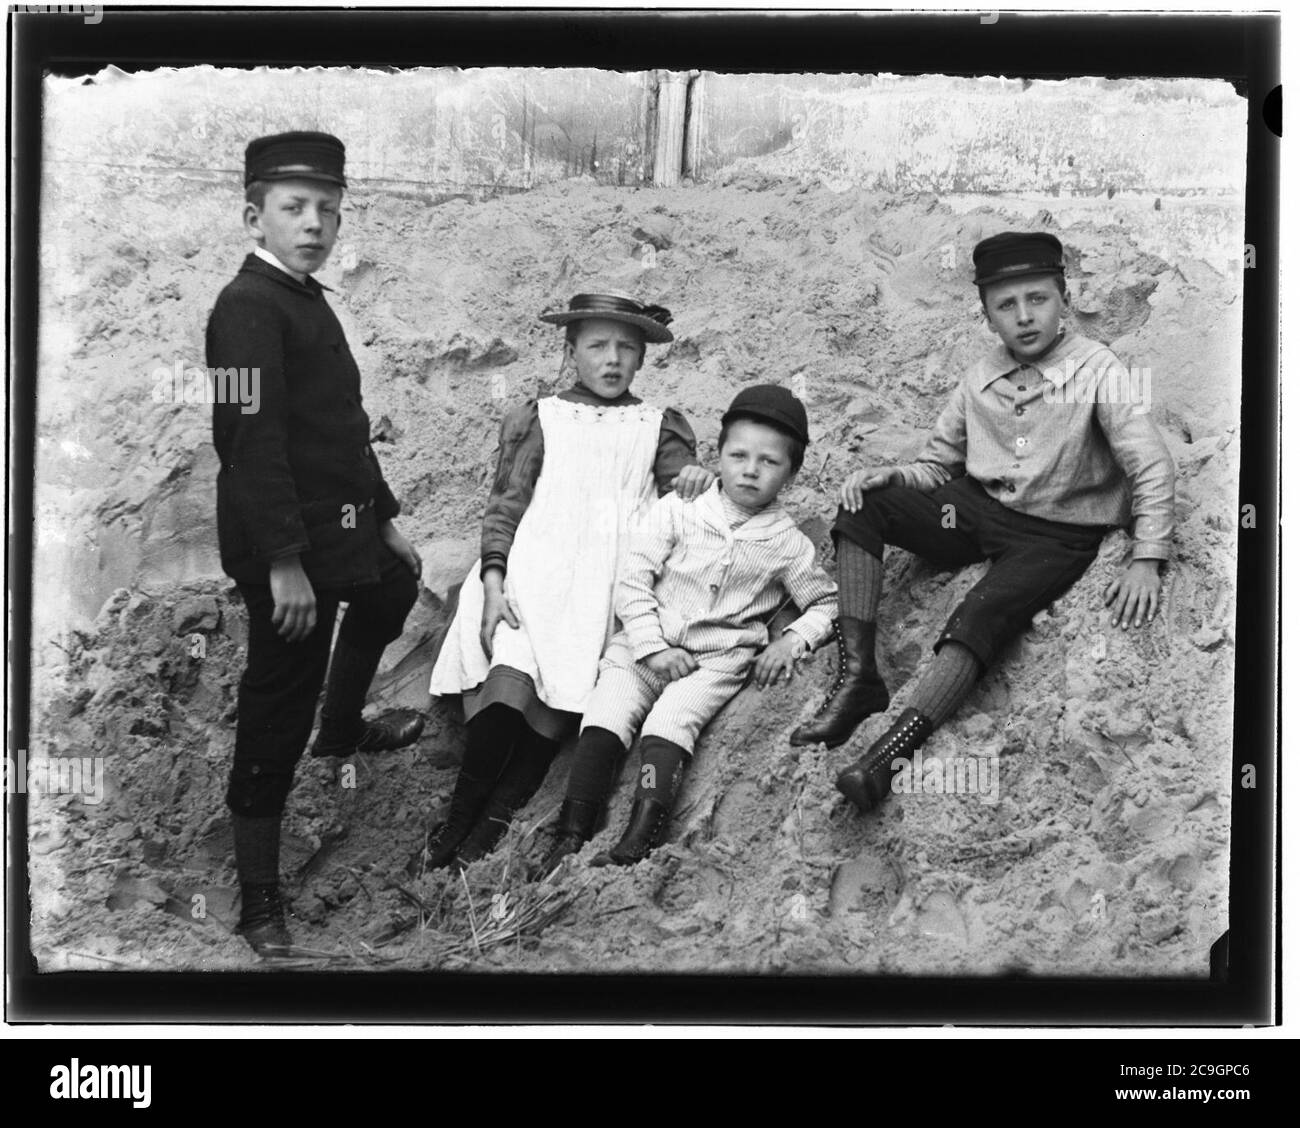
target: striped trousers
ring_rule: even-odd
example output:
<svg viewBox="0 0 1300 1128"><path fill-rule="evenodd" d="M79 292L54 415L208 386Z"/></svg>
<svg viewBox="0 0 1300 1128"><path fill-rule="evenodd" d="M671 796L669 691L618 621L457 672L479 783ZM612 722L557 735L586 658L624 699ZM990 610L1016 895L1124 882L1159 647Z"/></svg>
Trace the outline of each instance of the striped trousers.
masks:
<svg viewBox="0 0 1300 1128"><path fill-rule="evenodd" d="M598 678L583 715L582 727L600 727L616 734L626 747L630 747L640 729L642 736L657 736L692 752L700 732L745 684L753 652L747 648L699 657L700 667L683 678L671 682L658 677L632 657L625 634L621 631L611 639L600 662Z"/></svg>

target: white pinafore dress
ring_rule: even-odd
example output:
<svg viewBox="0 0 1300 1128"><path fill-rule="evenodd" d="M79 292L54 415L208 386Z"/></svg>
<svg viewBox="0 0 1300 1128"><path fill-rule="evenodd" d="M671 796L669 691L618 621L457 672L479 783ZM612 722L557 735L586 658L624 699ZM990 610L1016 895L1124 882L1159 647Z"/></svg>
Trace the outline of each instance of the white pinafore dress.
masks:
<svg viewBox="0 0 1300 1128"><path fill-rule="evenodd" d="M581 714L596 683L599 659L614 630L613 592L626 549L628 531L657 497L654 475L663 411L650 405L596 406L549 397L537 401L544 446L543 464L531 500L517 528L508 559L504 593L520 625L516 630L503 621L496 627L490 664L479 639L484 594L477 560L461 588L459 604L435 664L429 689L433 695L464 694L467 719L487 703L478 692L493 672L493 682L530 677L537 699L549 709Z"/></svg>

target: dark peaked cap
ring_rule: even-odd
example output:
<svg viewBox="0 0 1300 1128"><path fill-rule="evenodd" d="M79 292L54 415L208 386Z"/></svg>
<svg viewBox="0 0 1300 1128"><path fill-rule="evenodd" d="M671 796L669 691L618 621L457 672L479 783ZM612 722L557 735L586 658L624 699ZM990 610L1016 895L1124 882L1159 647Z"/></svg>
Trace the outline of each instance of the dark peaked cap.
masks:
<svg viewBox="0 0 1300 1128"><path fill-rule="evenodd" d="M1033 274L1064 273L1063 247L1058 238L1046 232L1032 232L1028 233L1004 232L978 242L973 252L975 271L975 284L980 285Z"/></svg>
<svg viewBox="0 0 1300 1128"><path fill-rule="evenodd" d="M309 131L295 131L257 138L248 144L245 155L245 187L256 181L272 181L298 178L320 180L346 187L344 175L345 147L339 139L329 134Z"/></svg>

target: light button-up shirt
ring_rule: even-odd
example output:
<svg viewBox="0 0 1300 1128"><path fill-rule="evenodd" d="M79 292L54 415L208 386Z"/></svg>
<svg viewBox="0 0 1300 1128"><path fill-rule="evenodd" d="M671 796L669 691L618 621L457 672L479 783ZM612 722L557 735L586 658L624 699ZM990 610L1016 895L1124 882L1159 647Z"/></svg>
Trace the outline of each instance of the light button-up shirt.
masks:
<svg viewBox="0 0 1300 1128"><path fill-rule="evenodd" d="M965 472L1006 507L1046 519L1074 524L1128 527L1133 538L1133 559L1168 559L1172 553L1175 466L1166 446L1150 418L1150 375L1126 368L1106 346L1068 330L1049 353L1030 364L1018 363L1002 345L967 371L953 392L917 461L901 468L902 483L928 492Z"/></svg>

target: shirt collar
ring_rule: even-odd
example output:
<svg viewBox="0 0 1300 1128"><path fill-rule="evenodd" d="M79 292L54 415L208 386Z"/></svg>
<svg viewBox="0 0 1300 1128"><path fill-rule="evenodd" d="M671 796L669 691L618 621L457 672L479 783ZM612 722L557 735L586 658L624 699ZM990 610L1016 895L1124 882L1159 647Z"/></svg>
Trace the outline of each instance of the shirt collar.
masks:
<svg viewBox="0 0 1300 1128"><path fill-rule="evenodd" d="M724 507L721 480L719 479L695 501L713 524L725 535L729 533L737 539L748 540L764 540L783 532L789 527L793 527L793 521L781 506L778 499L774 499L763 508L753 513L747 521L731 529Z"/></svg>
<svg viewBox="0 0 1300 1128"><path fill-rule="evenodd" d="M574 402L578 402L600 407L618 407L639 405L642 401L628 390L611 399L602 397L579 382L575 382L573 386L560 393L561 398Z"/></svg>
<svg viewBox="0 0 1300 1128"><path fill-rule="evenodd" d="M737 528L761 513L766 506L760 509L744 505L729 497L723 489L720 478L715 484L717 491L721 510L730 527Z"/></svg>
<svg viewBox="0 0 1300 1128"><path fill-rule="evenodd" d="M321 291L333 291L310 275L301 282L269 253L265 256L259 254L260 248L256 248L245 259L241 268L278 282L296 292L318 297Z"/></svg>
<svg viewBox="0 0 1300 1128"><path fill-rule="evenodd" d="M290 269L284 264L271 252L259 245L254 247L253 254L263 261L277 268L287 274L301 284L306 284L307 275Z"/></svg>
<svg viewBox="0 0 1300 1128"><path fill-rule="evenodd" d="M1082 367L1090 357L1105 346L1066 328L1049 352L1028 365L1059 388L1068 378ZM981 360L977 376L977 388L982 391L998 379L1019 370L1023 365L1013 356L1004 344L1000 344Z"/></svg>

